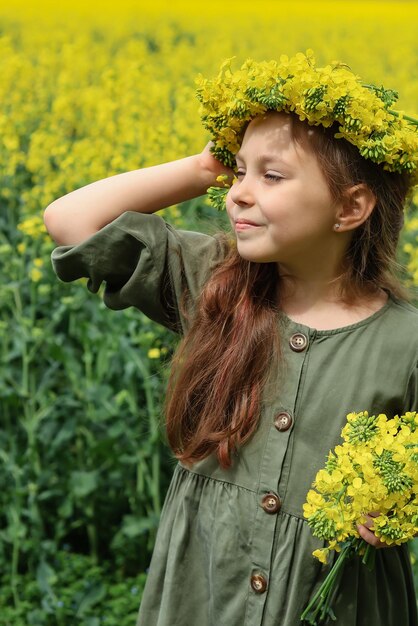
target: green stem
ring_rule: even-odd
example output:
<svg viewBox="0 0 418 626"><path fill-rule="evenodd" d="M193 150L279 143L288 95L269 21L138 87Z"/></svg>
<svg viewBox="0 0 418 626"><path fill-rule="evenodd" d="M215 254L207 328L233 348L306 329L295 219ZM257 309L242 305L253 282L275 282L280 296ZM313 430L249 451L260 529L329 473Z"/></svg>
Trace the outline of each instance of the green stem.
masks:
<svg viewBox="0 0 418 626"><path fill-rule="evenodd" d="M27 351L27 343L25 342L23 346L22 353L22 374L21 383L22 395L27 399L29 395L29 361Z"/></svg>
<svg viewBox="0 0 418 626"><path fill-rule="evenodd" d="M21 297L19 289L20 289L20 286L16 286L13 290L14 297L15 303L15 308L16 306L15 313L16 313L15 317L20 318L22 313L23 308L22 303Z"/></svg>
<svg viewBox="0 0 418 626"><path fill-rule="evenodd" d="M342 550L327 576L307 607L301 615L301 620L312 619L316 620L316 617L326 601L327 601L328 594L332 592L336 579L337 575L344 564L346 558L352 547L352 543L348 543ZM320 599L318 605L314 611L313 615L310 618L309 615L315 604ZM311 622L309 622L314 625L317 621Z"/></svg>
<svg viewBox="0 0 418 626"><path fill-rule="evenodd" d="M340 502L341 498L346 492L347 489L347 485L344 485L340 491L338 493L336 497L336 503L338 504Z"/></svg>
<svg viewBox="0 0 418 626"><path fill-rule="evenodd" d="M158 451L154 451L152 455L152 465L153 487L154 487L152 496L153 500L154 509L155 513L159 516L161 512L160 492L159 488L160 480L160 460L159 456Z"/></svg>
<svg viewBox="0 0 418 626"><path fill-rule="evenodd" d="M362 560L362 562L371 572L374 568L375 562L375 558L376 550L371 544L367 544L367 546L364 554Z"/></svg>
<svg viewBox="0 0 418 626"><path fill-rule="evenodd" d="M19 549L19 543L18 537L15 537L13 541L12 559L11 574L11 584L14 602L15 608L20 608L20 600L17 587L18 573Z"/></svg>
<svg viewBox="0 0 418 626"><path fill-rule="evenodd" d="M94 522L95 515L94 508L94 502L93 504L88 505L86 511L88 517L90 521L87 524L87 532L89 540L90 550L90 555L92 559L94 564L97 564L99 559L98 556L98 539L96 526Z"/></svg>
<svg viewBox="0 0 418 626"><path fill-rule="evenodd" d="M161 509L160 486L160 470L159 443L159 435L157 411L155 406L152 388L149 382L151 376L148 368L138 354L134 353L132 355L143 378L143 387L145 394L147 412L149 419L151 434L151 441L154 447L151 459L151 471L152 481L151 494L153 502L154 511L156 515L160 515Z"/></svg>
<svg viewBox="0 0 418 626"><path fill-rule="evenodd" d="M418 126L418 120L408 115L404 114L402 114L402 118L412 123L413 124ZM396 111L389 109L387 109L388 112L397 117L400 117L400 113Z"/></svg>

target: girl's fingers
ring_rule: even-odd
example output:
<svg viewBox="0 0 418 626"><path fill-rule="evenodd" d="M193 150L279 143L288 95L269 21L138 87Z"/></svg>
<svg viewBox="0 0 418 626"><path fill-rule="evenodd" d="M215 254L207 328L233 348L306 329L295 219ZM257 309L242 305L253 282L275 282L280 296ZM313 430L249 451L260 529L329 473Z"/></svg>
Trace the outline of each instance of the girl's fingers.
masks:
<svg viewBox="0 0 418 626"><path fill-rule="evenodd" d="M385 548L390 547L385 543L380 541L371 530L364 525L357 525L358 530L361 537L368 543L376 548Z"/></svg>
<svg viewBox="0 0 418 626"><path fill-rule="evenodd" d="M373 531L373 526L374 518L378 517L379 512L370 512L366 517L366 521L362 524L357 525L358 530L360 535L366 542L370 544L376 548L382 548L389 547L387 544L381 541L376 536Z"/></svg>
<svg viewBox="0 0 418 626"><path fill-rule="evenodd" d="M362 524L367 528L373 530L374 518L377 516L373 516L369 513L366 517L366 519L364 523Z"/></svg>

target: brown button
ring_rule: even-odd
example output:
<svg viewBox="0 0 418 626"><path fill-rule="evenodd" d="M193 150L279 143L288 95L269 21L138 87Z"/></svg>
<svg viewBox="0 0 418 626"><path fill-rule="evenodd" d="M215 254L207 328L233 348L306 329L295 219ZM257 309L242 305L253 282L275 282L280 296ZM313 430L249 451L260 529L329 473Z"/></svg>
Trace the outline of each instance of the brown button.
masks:
<svg viewBox="0 0 418 626"><path fill-rule="evenodd" d="M289 343L292 350L296 352L299 352L304 351L308 344L308 340L306 336L302 333L294 333L290 338Z"/></svg>
<svg viewBox="0 0 418 626"><path fill-rule="evenodd" d="M260 594L265 592L267 588L267 581L265 577L260 574L255 574L251 576L251 586L253 590L257 593L261 593Z"/></svg>
<svg viewBox="0 0 418 626"><path fill-rule="evenodd" d="M286 431L291 427L293 420L292 416L287 412L279 412L274 419L274 424L277 430L280 431Z"/></svg>
<svg viewBox="0 0 418 626"><path fill-rule="evenodd" d="M275 494L273 492L269 492L262 497L261 504L263 510L267 513L273 514L278 512L281 506L281 501L279 497Z"/></svg>

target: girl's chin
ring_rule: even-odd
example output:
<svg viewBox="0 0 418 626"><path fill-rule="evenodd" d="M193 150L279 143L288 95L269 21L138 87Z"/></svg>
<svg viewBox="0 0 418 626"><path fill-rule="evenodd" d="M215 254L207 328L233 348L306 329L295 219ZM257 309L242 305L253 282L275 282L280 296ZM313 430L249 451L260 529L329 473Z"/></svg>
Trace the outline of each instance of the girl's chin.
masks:
<svg viewBox="0 0 418 626"><path fill-rule="evenodd" d="M264 254L260 251L260 252L255 251L251 251L239 245L238 241L237 248L238 254L244 259L251 262L258 263L277 263L279 262L277 258L273 256L268 256Z"/></svg>

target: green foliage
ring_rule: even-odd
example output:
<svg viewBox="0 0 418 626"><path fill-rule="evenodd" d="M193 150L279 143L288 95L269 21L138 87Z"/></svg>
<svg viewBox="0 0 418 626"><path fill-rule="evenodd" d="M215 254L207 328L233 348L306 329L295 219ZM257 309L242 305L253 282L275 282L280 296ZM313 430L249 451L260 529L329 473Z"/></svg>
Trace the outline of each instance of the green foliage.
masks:
<svg viewBox="0 0 418 626"><path fill-rule="evenodd" d="M11 588L5 575L0 588L1 626L63 626L76 624L80 626L132 626L135 621L146 577L145 573L130 577L113 572L109 563L105 563L100 566L93 565L90 557L60 550L50 563L42 560L38 565L34 576L28 573L20 577L18 591L21 599L18 607L14 606Z"/></svg>
<svg viewBox="0 0 418 626"><path fill-rule="evenodd" d="M96 296L86 289L86 278L66 285L58 280L52 269L49 256L55 245L49 238L12 228L13 212L3 212L4 228L0 230L0 260L5 278L0 287L0 418L0 569L3 583L0 592L0 626L43 625L118 626L134 623L153 547L164 497L175 462L164 441L161 406L168 372L167 366L178 339L176 335L150 321L139 310L110 311L102 301L104 283ZM198 198L182 206L185 227L198 229L223 218ZM36 259L40 269L32 273ZM150 358L154 350L161 358Z"/></svg>

